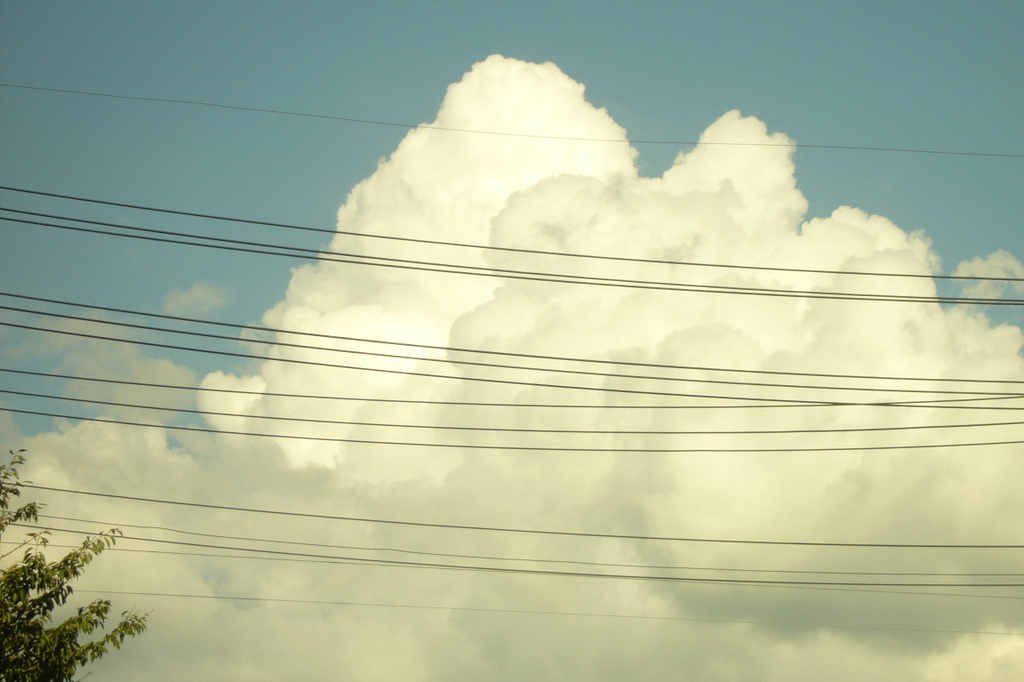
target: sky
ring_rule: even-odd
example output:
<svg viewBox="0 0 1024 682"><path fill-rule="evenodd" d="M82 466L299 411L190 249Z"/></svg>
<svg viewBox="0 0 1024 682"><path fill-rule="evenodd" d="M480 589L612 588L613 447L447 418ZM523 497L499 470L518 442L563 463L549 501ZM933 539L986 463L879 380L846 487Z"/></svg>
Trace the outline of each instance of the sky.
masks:
<svg viewBox="0 0 1024 682"><path fill-rule="evenodd" d="M0 3L0 438L5 451L26 449L26 498L42 501L55 555L86 533L119 526L125 536L78 581L75 596L149 614L149 631L90 667L98 679L510 680L539 679L859 680L870 675L914 680L1019 679L1024 671L1024 536L1020 535L1024 293L1024 149L1020 142L1024 12L1019 3L724 3L692 8L672 3Z"/></svg>

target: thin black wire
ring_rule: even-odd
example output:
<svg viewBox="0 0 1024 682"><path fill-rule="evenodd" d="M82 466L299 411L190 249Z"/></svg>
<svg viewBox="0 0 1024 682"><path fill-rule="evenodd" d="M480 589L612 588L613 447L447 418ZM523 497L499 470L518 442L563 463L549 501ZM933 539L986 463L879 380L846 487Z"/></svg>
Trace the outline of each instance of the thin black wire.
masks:
<svg viewBox="0 0 1024 682"><path fill-rule="evenodd" d="M570 253L521 248L428 239L312 227L170 209L165 209L141 205L87 198L0 185L1 190L87 203L180 216L235 223L335 235L341 235L418 244L535 255L645 264L712 268L734 270L899 278L913 278L964 281L981 281L1024 282L1023 278L905 273L866 272L820 269L759 266L636 258L594 254ZM124 227L120 224L66 218L62 216L39 212L2 208L6 211L33 216L67 220L117 227Z"/></svg>
<svg viewBox="0 0 1024 682"><path fill-rule="evenodd" d="M704 293L826 300L1016 306L1024 304L1024 299L996 298L971 298L861 293L851 292L825 292L679 283L529 271L443 263L358 254L334 253L284 245L264 244L200 235L111 224L121 230L171 235L188 239L200 239L218 243L205 243L138 234L110 231L0 216L3 221L86 233L189 246L334 263L505 279L525 281L688 293ZM231 244L246 244L266 247L261 249ZM67 218L79 222L98 222ZM267 249L281 249L285 251L272 251Z"/></svg>
<svg viewBox="0 0 1024 682"><path fill-rule="evenodd" d="M766 573L866 575L875 573L855 572L844 572L750 569L699 567L633 564L529 557L509 557L435 552L392 547L373 547L344 545L226 535L183 530L160 526L107 522L44 514L39 514L39 518L48 518L116 527L124 527L163 531L180 534L218 539L334 549L381 552L390 552L415 555L465 559L578 565L621 568ZM1003 577L1022 574L984 574L910 573L887 572L876 575L905 575L924 576L955 575L959 577ZM317 563L322 563L322 560L294 558L256 557L249 555L216 555L224 558L263 559ZM64 531L82 534L95 534L95 531Z"/></svg>
<svg viewBox="0 0 1024 682"><path fill-rule="evenodd" d="M152 388L279 398L369 402L423 405L512 408L575 409L641 409L648 410L671 409L743 409L793 407L798 405L753 404L729 405L657 404L578 404L556 403L502 403L471 401L451 401L424 399L412 399L287 393L168 384L83 376L0 367L0 372L47 378ZM806 407L919 407L932 408L1024 411L1024 407L989 406L965 406L964 402L1018 399L1014 396L1005 396L1001 398L975 398L926 401L877 402L871 403L838 403L826 405L806 405Z"/></svg>
<svg viewBox="0 0 1024 682"><path fill-rule="evenodd" d="M937 592L932 590L924 591L915 591L887 589L791 586L764 586L784 589L807 590L827 592L849 592L867 594L902 595L937 597L955 597L977 599L1024 600L1024 596L998 594ZM119 547L115 545L107 550L121 552L218 558L246 559L272 561L327 564L332 565L352 565L351 562L336 561L291 559L284 557L271 557L206 553ZM182 595L124 592L109 592L113 594L149 594L153 596L194 596L200 598L222 598L215 595ZM323 602L329 604L374 606L369 603ZM52 543L48 547L74 549L79 545L63 545ZM504 610L498 612L547 614L547 612ZM222 597L226 599L248 599L261 600L261 598L233 597ZM86 590L76 590L87 593L107 593L106 591ZM734 622L702 619L694 619L700 622ZM265 601L294 601L298 603L305 603L301 600L275 600L269 598ZM980 632L974 634L1016 634L1014 633ZM624 617L631 618L637 616L615 616L609 613L609 617ZM421 608L436 608L445 609L450 607L437 607L425 606ZM0 540L0 545L15 543ZM600 614L567 614L562 615L602 615ZM550 615L560 615L560 612L551 612ZM664 619L652 615L651 619ZM669 620L677 620L671 617L665 617ZM451 607L457 609L463 607Z"/></svg>
<svg viewBox="0 0 1024 682"><path fill-rule="evenodd" d="M582 391L667 397L682 397L715 400L739 400L780 404L809 405L837 405L835 401L819 401L762 397L705 395L597 386L585 386L532 382L469 375L456 376L418 371L368 367L280 357L276 358L238 352L196 348L148 341L127 339L26 325L0 320L0 326L90 339L223 356L337 369L342 369L441 379L457 380L538 388L551 388ZM994 397L1021 397L1017 394L985 394L987 399Z"/></svg>
<svg viewBox="0 0 1024 682"><path fill-rule="evenodd" d="M301 247L264 243L121 225L114 223L73 218L61 218L63 220L102 225L133 232L167 235L216 243L203 243L57 224L0 216L4 221L93 234L249 253L350 264L486 277L500 277L528 281L671 291L809 298L832 300L858 300L910 302L944 302L969 301L976 304L999 300L1001 305L1016 305L1015 299L966 299L891 295L887 294L862 294L839 292L828 293L714 285L700 285L529 271L423 261L349 253L329 252ZM280 249L286 252L272 251L267 249Z"/></svg>
<svg viewBox="0 0 1024 682"><path fill-rule="evenodd" d="M799 585L765 585L760 587L831 592L845 592L868 593L891 595L939 596L948 597L962 597L979 599L1024 600L1024 596L1008 595L1003 594L959 593L936 592L932 590L924 591L913 591L890 589L819 587ZM120 547L116 546L109 547L107 551L199 557L265 561L312 564L342 565L346 566L359 565L354 562L251 555L229 554L216 554L205 552L193 552ZM49 542L48 547L73 549L81 545L63 545ZM16 543L3 541L0 545Z"/></svg>
<svg viewBox="0 0 1024 682"><path fill-rule="evenodd" d="M194 100L120 95L78 90L0 83L1 87L133 101L177 104L230 110L308 118L414 130L421 129L470 134L536 139L604 143L693 146L742 146L880 152L999 158L1024 158L1024 154L980 152L844 145L833 145L796 143L665 140L634 140L611 138L595 138L547 135L455 128L422 123L413 124L300 112L214 103Z"/></svg>
<svg viewBox="0 0 1024 682"><path fill-rule="evenodd" d="M100 417L89 417L0 406L0 411L19 414L92 422L216 435L216 434L303 441L438 449L531 452L570 453L659 454L763 454L892 451L987 447L1015 445L1024 445L1024 440L1011 440L963 443L944 443L860 446L749 448L656 448L652 447L628 448L619 446L609 447L566 447L498 444L421 442L284 434L216 429L131 421Z"/></svg>
<svg viewBox="0 0 1024 682"><path fill-rule="evenodd" d="M1000 636L1024 636L1024 633L1016 632L953 630L916 628L899 628L884 626L865 626L790 622L689 618L683 617L581 612L547 611L520 609L508 609L477 607L345 601L307 600L225 595L207 595L105 590L76 590L83 593L106 595L205 599L276 603L390 608L534 615L606 618L748 625L823 628L952 634L966 634ZM912 593L917 594L934 594L930 593Z"/></svg>
<svg viewBox="0 0 1024 682"><path fill-rule="evenodd" d="M0 296L51 304L158 319L222 327L244 331L279 334L372 344L406 347L445 352L469 353L540 360L647 368L662 370L696 371L781 376L790 376L898 381L1003 384L1024 384L1024 380L922 377L865 375L761 370L597 359L446 346L301 331L147 312L129 309L96 305L0 291ZM0 306L3 309L53 316L62 316L42 311ZM408 359L428 359L421 356L402 356L389 354L384 356ZM295 347L337 351L341 349L301 345ZM130 325L102 320L90 320L105 324ZM602 372L599 376L628 376ZM469 364L464 361L442 360L450 363ZM509 367L505 365L477 363L486 366ZM754 384L759 385L793 387L789 385L768 384ZM178 331L158 328L144 327L164 331ZM68 319L91 319L68 316ZM643 378L659 378L644 374ZM544 369L530 366L526 369Z"/></svg>
<svg viewBox="0 0 1024 682"><path fill-rule="evenodd" d="M584 409L702 409L699 405L630 404L616 405L594 404L536 403L503 403L468 401L452 401L425 399L384 398L376 397L299 394L236 389L175 385L92 377L82 377L58 373L42 372L0 367L0 372L42 377L143 387L203 392L301 399L390 403L395 404L510 408L542 408L546 409L559 408ZM775 405L737 405L715 406L720 408L739 407L775 407Z"/></svg>
<svg viewBox="0 0 1024 682"><path fill-rule="evenodd" d="M1024 582L993 582L979 583L957 582L886 582L842 580L793 580L662 575L648 575L637 573L606 573L587 571L573 571L505 566L488 566L476 564L459 564L336 555L294 551L232 546L174 540L139 537L119 534L118 539L157 544L247 553L257 555L279 556L343 561L370 566L493 573L507 575L522 575L573 578L593 578L621 580L759 587L766 586L858 587L929 588L1024 588ZM66 529L49 528L53 531L72 533L80 532ZM16 523L10 525L31 528L43 528L26 524Z"/></svg>
<svg viewBox="0 0 1024 682"><path fill-rule="evenodd" d="M506 369L604 378L645 380L767 388L781 388L815 390L956 395L973 395L995 397L1024 397L1022 393L944 389L927 389L791 384L671 376L626 374L554 367L542 367L413 355L311 345L284 341L254 338L241 339L235 336L231 336L103 319L89 318L72 315L19 307L0 305L0 309L23 313L132 329L269 346L377 357L496 369ZM202 320L107 308L82 304L63 304L80 307L189 322L203 322ZM282 333L289 333L282 330L253 327L208 321L206 324ZM1024 381L1007 381L991 383L1024 384ZM375 371L372 367L364 370Z"/></svg>
<svg viewBox="0 0 1024 682"><path fill-rule="evenodd" d="M606 533L542 529L532 529L388 519L277 510L172 500L70 489L27 483L19 483L24 488L79 495L184 507L301 518L369 523L410 527L490 532L533 535L601 539L654 541L715 544L809 547L874 548L893 549L969 549L973 550L1024 549L1024 544L948 544L874 543L764 540L711 538Z"/></svg>
<svg viewBox="0 0 1024 682"><path fill-rule="evenodd" d="M840 300L904 302L932 302L1007 305L1020 305L1024 300L917 296L913 295L869 294L850 292L822 292L807 290L793 290L668 282L504 269L500 268L444 263L340 252L325 252L321 250L224 238L148 228L129 226L113 223L65 217L61 220L107 226L129 231L205 240L219 244L196 243L47 223L0 216L0 220L96 234L228 250L342 263L436 272L565 284L577 284L685 292L718 293L736 295L752 295ZM230 244L260 247L264 250L223 246ZM292 253L273 252L265 249L281 249ZM12 209L0 209L17 212Z"/></svg>
<svg viewBox="0 0 1024 682"><path fill-rule="evenodd" d="M564 564L618 568L739 573L815 575L902 576L917 577L1024 577L1024 573L1017 572L1007 573L930 572L912 571L851 571L745 568L666 565L583 561L579 560L530 557L515 557L436 552L390 547L376 547L356 546L227 535L184 530L161 526L101 521L40 513L39 517L119 528L123 527L147 530L156 530L185 535L215 539L321 548L378 552L391 552L407 554L451 558L498 561ZM251 558L251 555L218 555L227 558ZM77 534L96 534L96 531L75 531L62 531ZM300 559L286 559L290 561L304 561ZM315 564L320 560L309 559Z"/></svg>
<svg viewBox="0 0 1024 682"><path fill-rule="evenodd" d="M157 411L200 416L218 416L308 424L372 427L392 429L410 429L496 433L579 435L775 435L857 433L1018 426L1024 425L1024 421L987 422L983 423L907 425L902 426L783 429L707 430L626 430L504 427L376 422L212 411L72 397L0 388L0 394L14 395L68 402Z"/></svg>

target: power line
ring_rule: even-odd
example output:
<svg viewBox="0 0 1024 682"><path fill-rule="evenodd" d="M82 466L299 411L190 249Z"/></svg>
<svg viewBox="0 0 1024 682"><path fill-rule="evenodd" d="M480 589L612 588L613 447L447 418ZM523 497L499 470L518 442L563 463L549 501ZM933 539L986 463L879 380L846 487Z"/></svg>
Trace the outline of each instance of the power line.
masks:
<svg viewBox="0 0 1024 682"><path fill-rule="evenodd" d="M292 423L344 426L376 427L391 429L411 429L492 433L577 435L730 435L776 435L862 433L1017 426L1024 425L1024 421L1010 421L960 424L953 423L870 427L847 427L816 429L807 428L793 429L696 430L630 430L502 427L435 424L417 424L386 422L376 422L213 411L71 397L8 389L0 389L0 394L16 395L25 397L136 409L158 411L197 416L218 416Z"/></svg>
<svg viewBox="0 0 1024 682"><path fill-rule="evenodd" d="M240 339L238 337L109 320L83 317L33 309L0 305L0 310L4 310L110 326L251 344L395 359L508 370L517 370L604 378L627 379L770 388L787 388L791 389L951 395L973 395L995 397L1024 397L1021 393L940 389L888 388L879 387L791 384L671 376L626 374L557 367L539 367L416 355L404 355L384 352L322 346L256 338ZM51 302L97 310L112 311L121 313L257 331L274 332L281 334L291 333L283 330L178 317L50 300ZM379 343L372 340L314 334L312 336L372 343ZM1007 380L982 383L1024 384L1022 380ZM399 342L379 342L388 345L406 345ZM669 365L661 365L662 369L674 368ZM362 368L374 372L375 368ZM0 296L8 295L0 292Z"/></svg>
<svg viewBox="0 0 1024 682"><path fill-rule="evenodd" d="M467 129L424 124L414 124L347 117L254 107L250 107L181 99L119 95L89 91L0 83L0 87L37 91L88 96L121 100L184 105L254 113L262 113L414 130L420 129L469 134L566 141L604 143L692 146L742 146L879 152L1003 158L1024 158L1024 154L959 151L867 146L758 142L701 141L644 139L638 140L578 137Z"/></svg>
<svg viewBox="0 0 1024 682"><path fill-rule="evenodd" d="M42 372L0 367L0 372L48 378L142 387L238 395L251 395L281 398L341 401L374 402L396 404L511 408L576 409L700 409L701 406L670 404L628 404L614 405L592 404L538 403L511 403L422 399L384 398L372 396L349 396L288 393L167 384L93 377L82 377L58 373ZM753 405L719 406L717 407L761 407L771 405Z"/></svg>
<svg viewBox="0 0 1024 682"><path fill-rule="evenodd" d="M841 587L946 588L1024 588L1024 582L992 582L980 583L958 582L889 582L842 580L813 580L707 577L633 573L606 573L580 570L576 571L472 564L443 563L427 561L414 561L354 556L343 556L306 552L220 545L215 544L119 535L118 539L157 544L248 553L256 555L278 556L349 562L356 565L421 569L463 571L547 577L603 579L756 587L783 586ZM31 528L43 528L27 524L17 523L10 525ZM80 532L64 529L49 528L54 531L73 533Z"/></svg>
<svg viewBox="0 0 1024 682"><path fill-rule="evenodd" d="M523 254L655 265L664 265L752 271L839 275L846 276L929 279L933 280L1023 282L1023 278L907 273L851 271L805 268L776 267L637 258L597 254L573 253L440 240L312 227L285 223L257 220L118 202L5 186L0 186L1 190L100 205L173 215L240 224L252 225L318 233L428 245ZM74 219L48 213L2 208L9 212L61 220L71 220L115 227L126 227L115 223Z"/></svg>
<svg viewBox="0 0 1024 682"><path fill-rule="evenodd" d="M720 401L742 401L775 405L779 407L904 406L944 402L940 400L861 402L829 400L813 400L801 398L779 398L760 396L745 396L673 392L598 386L591 386L534 382L467 375L461 376L388 368L378 368L282 357L270 357L234 351L207 349L149 341L128 339L0 321L0 326L89 339L222 356L336 369L362 371L429 378L536 388L547 388L627 395L638 395ZM947 391L914 391L908 388L907 392L920 393L945 393L975 395L981 397L949 399L945 402L972 400L985 401L1003 399L1019 399L1024 395L1016 393L987 393Z"/></svg>
<svg viewBox="0 0 1024 682"><path fill-rule="evenodd" d="M102 235L255 254L397 269L513 279L526 281L696 293L710 293L832 300L1009 305L1024 305L1024 299L970 298L892 294L870 294L851 292L830 292L684 283L543 272L415 260L341 252L325 252L315 249L224 238L66 217L61 220L102 225L132 232L127 233L64 225L0 216L0 220L17 223ZM183 241L169 237L206 240L202 242ZM169 235L164 237L147 236L147 234ZM20 211L0 208L12 212Z"/></svg>
<svg viewBox="0 0 1024 682"><path fill-rule="evenodd" d="M380 440L376 439L279 434L194 427L132 421L101 417L90 417L0 406L0 411L12 413L82 421L216 435L234 435L252 437L362 445L378 445L396 447L412 447L437 449L566 453L659 454L785 454L841 452L892 451L989 447L1024 444L1024 440L1010 440L963 443L947 443L811 447L744 448L657 448L653 447L631 448L618 446L598 447L581 447L429 442Z"/></svg>
<svg viewBox="0 0 1024 682"><path fill-rule="evenodd" d="M810 590L824 592L850 592L864 594L873 594L936 597L954 597L976 599L1024 600L1024 596L1000 594L970 593L957 593L914 590L883 589L803 586L799 585L766 585L762 587L796 590ZM354 565L350 562L341 561L292 559L287 557L280 557L232 554L215 554L207 552L193 552L120 547L115 545L107 551L180 556L287 562ZM47 547L72 549L79 547L79 545L64 545L50 542ZM6 541L0 541L0 545L19 544ZM78 590L79 592L100 593L92 590ZM707 622L732 622L732 621L711 621ZM220 598L215 595L208 598ZM515 613L518 611L512 610L507 612ZM701 623L704 619L698 619Z"/></svg>
<svg viewBox="0 0 1024 682"><path fill-rule="evenodd" d="M274 603L391 608L534 615L603 618L706 623L817 628L937 633L942 634L966 634L1004 636L1024 636L1019 632L951 630L918 628L899 628L888 626L869 626L769 621L713 619L633 614L553 611L456 606L325 600L310 600L244 596L183 594L111 590L79 590L80 593L107 595L219 600Z"/></svg>
<svg viewBox="0 0 1024 682"><path fill-rule="evenodd" d="M395 359L498 369L504 369L605 378L751 386L778 388L791 388L817 390L842 390L875 392L1002 396L1010 395L1024 397L1024 394L975 391L913 389L893 388L798 385L709 379L694 377L676 377L661 375L633 375L555 367L542 367L505 364L424 356L414 356L363 350L310 345L283 341L252 338L242 340L237 337L108 320L82 317L45 311L0 305L0 310L10 311L125 328L260 345ZM375 368L365 367L365 371L376 371ZM358 369L351 366L341 366L346 369ZM435 378L441 375L428 374Z"/></svg>
<svg viewBox="0 0 1024 682"><path fill-rule="evenodd" d="M163 526L77 518L50 514L39 514L39 518L47 518L106 526L137 528L148 530L160 530L186 536L278 545L375 552L389 552L446 558L543 563L562 563L602 567L666 570L716 571L726 573L749 573L794 574L798 576L861 576L935 578L1022 578L1024 573L1019 572L953 572L890 570L817 570L790 568L743 568L712 566L689 566L658 564L617 563L606 561L584 561L577 559L556 559L536 557L518 557L437 552L391 547L356 547L345 545L223 535ZM78 535L93 535L97 531L87 530L68 530L39 525L33 527L56 530ZM260 558L245 554L226 554L219 557L237 559Z"/></svg>
<svg viewBox="0 0 1024 682"><path fill-rule="evenodd" d="M337 369L363 371L429 378L466 381L538 388L549 388L607 393L642 395L678 398L682 397L715 400L739 400L790 405L838 405L836 401L820 401L763 397L737 396L724 396L705 394L693 394L599 386L588 386L533 382L467 375L456 376L417 371L386 368L377 368L281 357L275 358L239 352L197 348L149 341L125 339L121 338L0 321L0 326L121 343L231 357ZM984 394L986 399L997 397L1021 397L1017 394Z"/></svg>
<svg viewBox="0 0 1024 682"><path fill-rule="evenodd" d="M1004 384L1024 384L1024 380L870 375L783 371L702 366L601 359L516 352L429 344L310 332L148 312L122 308L90 304L0 291L0 297L6 297L85 309L227 328L251 332L281 334L322 339L413 348L450 353L461 353L563 362L594 364L670 370L763 375L896 381ZM87 320L103 324L130 325L110 321L59 315L37 310L0 306L4 309L37 314ZM344 352L340 349L301 345L295 347ZM407 359L431 359L421 356L385 355ZM467 364L463 361L444 359L444 363ZM660 377L645 375L640 378L656 379ZM607 376L625 376L608 372ZM246 342L261 342L253 339L245 339ZM149 327L142 328L175 331ZM505 365L485 365L506 367ZM526 369L545 369L530 367Z"/></svg>
<svg viewBox="0 0 1024 682"><path fill-rule="evenodd" d="M874 294L851 292L830 292L684 283L508 269L337 252L328 253L306 248L253 242L171 231L110 224L114 227L131 232L114 232L100 229L50 223L0 216L3 221L85 233L163 243L333 263L418 271L537 282L672 292L760 296L825 300L1018 306L1024 304L1024 299L1000 298L966 298L947 296L926 296L903 294ZM66 217L65 220L87 223L93 222ZM205 242L186 241L200 238Z"/></svg>
<svg viewBox="0 0 1024 682"><path fill-rule="evenodd" d="M70 494L184 507L301 518L369 523L411 527L549 536L623 540L659 541L691 543L780 546L903 549L968 549L973 550L1014 549L1024 549L1024 544L949 544L837 542L734 539L606 533L544 529L535 529L444 523L323 514L181 501L70 489L26 483L19 483L24 488Z"/></svg>
<svg viewBox="0 0 1024 682"><path fill-rule="evenodd" d="M197 537L281 545L375 552L387 552L438 557L494 561L566 564L618 568L735 573L815 575L930 577L987 577L1024 577L1024 572L995 573L896 571L868 571L746 568L667 565L584 561L580 560L531 557L516 557L435 552L392 547L371 547L237 536L191 531L160 526L100 521L39 513L39 517L119 528L123 527L166 532ZM97 531L86 531L55 529L44 526L34 526L43 529L75 534L93 534ZM250 555L216 555L225 558L254 558ZM319 561L309 559L314 563Z"/></svg>
<svg viewBox="0 0 1024 682"><path fill-rule="evenodd" d="M218 394L243 395L278 398L339 401L373 402L395 404L509 408L578 409L618 410L623 409L660 410L693 410L709 408L718 409L748 409L772 407L787 407L791 405L760 404L721 405L667 404L636 404L513 403L419 399L387 398L371 396L350 396L290 393L169 384L63 374L54 372L38 372L29 370L0 367L0 372L45 378L172 390L183 390ZM1016 395L999 398L978 398L872 403L837 403L821 406L838 407L911 407L1024 411L1024 407L984 406L966 406L964 402L1017 399ZM820 405L807 405L814 408Z"/></svg>

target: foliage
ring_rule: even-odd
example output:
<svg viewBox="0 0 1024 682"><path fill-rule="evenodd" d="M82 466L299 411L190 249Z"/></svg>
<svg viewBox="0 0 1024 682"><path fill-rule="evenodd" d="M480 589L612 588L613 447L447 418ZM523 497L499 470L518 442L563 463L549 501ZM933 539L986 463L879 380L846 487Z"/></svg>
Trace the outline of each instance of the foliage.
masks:
<svg viewBox="0 0 1024 682"><path fill-rule="evenodd" d="M146 616L130 611L123 612L121 621L103 637L96 640L79 643L79 637L103 628L111 606L108 600L95 600L59 624L51 626L54 610L65 605L73 591L69 583L80 576L91 560L113 544L120 531L116 529L85 539L81 546L54 562L48 562L43 551L48 542L48 531L29 533L16 548L0 556L7 565L7 558L24 548L24 555L3 568L0 579L0 682L71 682L78 668L103 656L110 646L119 649L126 638L141 634L146 628ZM21 451L12 452L10 465L0 465L0 537L13 524L37 521L40 506L33 501L11 511L11 498L20 497L22 483L16 468L25 461Z"/></svg>

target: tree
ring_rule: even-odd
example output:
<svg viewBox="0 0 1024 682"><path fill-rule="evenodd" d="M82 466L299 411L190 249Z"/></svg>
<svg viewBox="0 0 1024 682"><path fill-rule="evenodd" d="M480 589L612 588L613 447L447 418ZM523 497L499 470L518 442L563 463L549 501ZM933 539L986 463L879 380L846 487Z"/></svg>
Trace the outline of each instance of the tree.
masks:
<svg viewBox="0 0 1024 682"><path fill-rule="evenodd" d="M66 604L73 591L69 583L80 576L91 560L113 544L120 531L115 529L95 536L87 536L82 545L55 562L48 562L43 550L48 544L48 531L29 533L16 548L0 555L2 561L24 548L23 556L2 568L0 579L0 682L71 682L78 668L107 654L109 646L120 649L126 637L134 637L146 630L146 616L132 611L123 612L119 623L102 638L80 643L79 637L103 628L111 606L108 600L95 600L59 624L51 626L55 609ZM32 502L11 511L11 498L20 496L22 484L16 468L25 461L20 451L11 453L11 463L0 466L0 539L11 524L37 521L39 504Z"/></svg>

